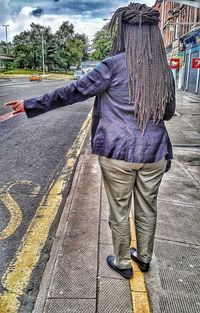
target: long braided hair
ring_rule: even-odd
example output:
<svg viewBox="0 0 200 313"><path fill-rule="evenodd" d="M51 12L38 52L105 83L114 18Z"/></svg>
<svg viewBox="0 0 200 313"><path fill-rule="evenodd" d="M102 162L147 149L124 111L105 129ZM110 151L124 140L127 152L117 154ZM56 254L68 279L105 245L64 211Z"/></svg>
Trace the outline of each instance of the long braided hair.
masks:
<svg viewBox="0 0 200 313"><path fill-rule="evenodd" d="M166 105L172 98L174 86L167 61L163 40L158 26L159 20L159 12L156 10L143 4L135 3L131 2L128 6L118 8L113 15L109 24L109 27L113 40L111 55L114 55L125 51L126 65L128 70L129 84L129 100L134 106L134 111L140 127L140 129L144 131L149 120L153 120L154 124L159 122L163 118Z"/></svg>

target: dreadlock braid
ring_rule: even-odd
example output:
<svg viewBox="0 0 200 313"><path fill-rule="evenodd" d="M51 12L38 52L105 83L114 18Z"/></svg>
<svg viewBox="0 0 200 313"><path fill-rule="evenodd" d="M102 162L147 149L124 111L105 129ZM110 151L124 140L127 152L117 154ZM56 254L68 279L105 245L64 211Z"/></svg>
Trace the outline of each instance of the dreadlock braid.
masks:
<svg viewBox="0 0 200 313"><path fill-rule="evenodd" d="M152 8L148 7L144 4L134 3L130 3L128 6L122 7L116 10L111 19L109 26L113 40L111 54L114 55L125 51L126 65L128 70L129 84L129 100L134 106L135 115L139 123L140 128L144 131L149 120L152 119L153 123L157 123L163 118L166 105L172 99L173 89L173 82L168 65L163 40L158 26L159 18L159 12Z"/></svg>

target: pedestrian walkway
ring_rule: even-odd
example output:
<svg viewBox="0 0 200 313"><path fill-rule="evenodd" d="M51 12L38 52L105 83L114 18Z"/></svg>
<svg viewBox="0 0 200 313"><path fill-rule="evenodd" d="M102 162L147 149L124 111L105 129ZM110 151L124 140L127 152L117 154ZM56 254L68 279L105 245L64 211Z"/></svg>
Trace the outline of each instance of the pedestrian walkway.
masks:
<svg viewBox="0 0 200 313"><path fill-rule="evenodd" d="M108 204L96 156L91 154L89 146L89 137L87 139L76 169L70 194L67 200L52 249L50 258L44 274L34 313L64 313L69 312L82 313L127 313L131 312L138 313L195 313L200 312L200 278L199 274L200 266L200 253L199 176L199 129L197 119L199 115L199 105L197 97L180 92L178 96L177 115L168 124L168 128L175 146L175 157L171 171L166 174L160 189L158 205L158 224L156 234L155 249L150 271L144 276L133 262L134 276L130 281L126 280L107 266L106 261L106 256L113 253L111 234L108 223ZM132 233L132 245L135 246L135 239L133 223L131 221Z"/></svg>
<svg viewBox="0 0 200 313"><path fill-rule="evenodd" d="M155 244L154 255L151 265L151 271L145 275L152 313L196 313L200 312L200 229L200 217L199 213L200 205L200 131L199 119L200 113L200 98L194 95L179 91L177 94L177 113L175 117L166 124L174 147L174 157L172 169L165 175L160 189L158 205L158 221Z"/></svg>
<svg viewBox="0 0 200 313"><path fill-rule="evenodd" d="M108 214L108 204L102 183L100 170L97 161L97 157L90 153L90 149L86 149L85 154L82 155L79 161L69 199L66 205L62 223L67 222L65 231L62 235L62 242L57 256L50 287L48 291L44 312L85 312L89 313L100 312L121 312L128 313L133 312L132 307L132 302L129 282L110 269L106 264L105 260L107 255L112 253L112 245L110 229L107 222Z"/></svg>

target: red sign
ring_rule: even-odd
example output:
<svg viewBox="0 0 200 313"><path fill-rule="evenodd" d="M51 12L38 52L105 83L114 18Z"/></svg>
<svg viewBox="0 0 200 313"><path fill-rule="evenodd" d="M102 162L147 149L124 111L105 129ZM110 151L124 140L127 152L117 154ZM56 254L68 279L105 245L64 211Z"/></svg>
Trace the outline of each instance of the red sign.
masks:
<svg viewBox="0 0 200 313"><path fill-rule="evenodd" d="M179 69L180 65L180 58L171 58L170 61L170 68L173 69Z"/></svg>
<svg viewBox="0 0 200 313"><path fill-rule="evenodd" d="M199 69L200 67L200 58L193 58L192 61L192 68L197 69Z"/></svg>

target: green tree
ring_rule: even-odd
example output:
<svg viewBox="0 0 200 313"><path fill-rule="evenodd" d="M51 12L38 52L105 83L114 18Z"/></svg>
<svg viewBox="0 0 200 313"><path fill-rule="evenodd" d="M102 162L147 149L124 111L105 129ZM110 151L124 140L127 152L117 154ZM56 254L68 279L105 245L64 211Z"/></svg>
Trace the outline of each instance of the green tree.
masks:
<svg viewBox="0 0 200 313"><path fill-rule="evenodd" d="M64 46L64 45L66 41L67 40L72 38L74 34L74 28L73 24L68 21L66 21L62 23L58 30L55 34L55 36L56 36L60 46Z"/></svg>
<svg viewBox="0 0 200 313"><path fill-rule="evenodd" d="M45 63L49 71L55 67L53 66L58 64L57 48L58 48L53 35L50 27L46 27L39 25L41 24L36 24L32 23L30 31L25 31L14 37L14 49L16 57L15 63L21 68L40 69L42 68L42 36L43 36L45 52Z"/></svg>
<svg viewBox="0 0 200 313"><path fill-rule="evenodd" d="M16 66L17 66L20 68L30 68L34 67L35 61L35 53L33 50L33 46L31 43L31 32L29 31L23 31L25 32L21 32L20 35L16 35L14 38L13 42L14 46L14 53L16 57L15 62Z"/></svg>
<svg viewBox="0 0 200 313"><path fill-rule="evenodd" d="M31 29L28 31L21 32L20 34L15 36L13 41L14 45L14 50L16 58L16 61L21 69L22 68L38 69L42 67L42 34L47 43L49 38L47 38L51 35L51 31L50 27L44 27L38 24L31 23Z"/></svg>
<svg viewBox="0 0 200 313"><path fill-rule="evenodd" d="M75 34L75 38L76 38L82 41L84 46L83 47L83 61L88 60L89 56L88 52L89 48L89 41L88 37L84 34Z"/></svg>
<svg viewBox="0 0 200 313"><path fill-rule="evenodd" d="M15 36L13 42L13 53L15 57L15 60L12 65L16 68L24 68L33 69L37 70L42 69L42 36L44 41L45 60L45 64L48 70L48 71L59 70L65 70L71 66L69 65L80 64L81 60L87 58L88 40L85 34L78 35L74 33L74 26L69 21L65 21L60 27L57 32L53 35L51 28L42 26L39 24L32 23L30 26L30 30L21 32L20 34ZM0 46L1 50L5 51L5 44L1 42Z"/></svg>
<svg viewBox="0 0 200 313"><path fill-rule="evenodd" d="M96 33L94 38L92 46L93 50L90 56L91 59L94 60L100 61L109 56L109 53L111 49L111 42L112 42L110 34L108 30L108 24L106 25L104 25L102 29Z"/></svg>
<svg viewBox="0 0 200 313"><path fill-rule="evenodd" d="M12 57L13 53L13 44L10 42L7 43L7 46L5 41L1 41L0 44L0 53L3 54L7 55L7 47L8 49L8 55L11 55Z"/></svg>
<svg viewBox="0 0 200 313"><path fill-rule="evenodd" d="M83 59L84 51L84 44L82 40L75 37L71 39L66 41L65 48L65 54L67 61L67 65L68 69L71 65L77 65L78 67Z"/></svg>
<svg viewBox="0 0 200 313"><path fill-rule="evenodd" d="M61 67L69 68L71 65L80 64L82 60L84 60L88 59L88 47L89 43L88 38L85 34L75 34L74 32L74 28L73 24L72 24L67 21L65 21L59 28L55 35L56 36L56 40L59 48L59 52L58 57L60 64Z"/></svg>

